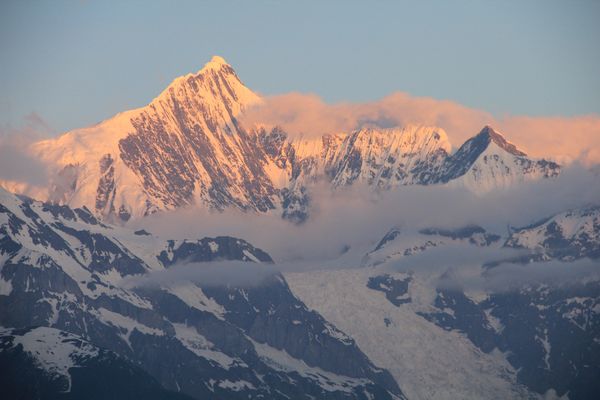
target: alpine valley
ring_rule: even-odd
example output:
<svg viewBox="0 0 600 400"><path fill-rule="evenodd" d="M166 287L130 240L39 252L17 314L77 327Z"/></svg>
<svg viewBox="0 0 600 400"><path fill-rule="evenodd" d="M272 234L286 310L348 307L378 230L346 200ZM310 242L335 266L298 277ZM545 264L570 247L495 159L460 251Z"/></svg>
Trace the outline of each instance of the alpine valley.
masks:
<svg viewBox="0 0 600 400"><path fill-rule="evenodd" d="M541 182L556 182L567 169L550 160L531 158L489 125L454 149L443 129L415 124L389 128L366 125L349 132L303 137L288 134L283 127L244 124L242 114L266 101L245 86L224 59L215 57L198 72L178 78L147 106L121 113L101 123L31 144L28 151L50 168L48 187L27 186L20 182L0 182L0 357L2 393L8 398L79 399L510 399L593 399L600 391L600 199L499 229L474 221L458 226L393 224L381 226L379 236L342 250L335 259L302 261L311 268L287 268L266 245L255 248L258 236L168 237L160 230L140 229L146 219L178 212L212 212L216 218L232 210L258 221L275 218L291 230L300 229L319 217L318 191L325 189L341 195L353 188L366 188L374 197L414 189L466 192L477 198Z"/></svg>

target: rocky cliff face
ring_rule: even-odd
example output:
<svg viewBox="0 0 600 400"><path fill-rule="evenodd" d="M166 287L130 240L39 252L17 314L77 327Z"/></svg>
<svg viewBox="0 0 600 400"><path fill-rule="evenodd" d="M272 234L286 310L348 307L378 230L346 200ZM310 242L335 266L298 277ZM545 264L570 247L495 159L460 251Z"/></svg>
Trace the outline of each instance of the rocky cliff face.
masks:
<svg viewBox="0 0 600 400"><path fill-rule="evenodd" d="M275 207L276 195L275 189L264 169L267 160L262 149L254 147L246 133L238 127L236 117L247 107L261 100L241 83L232 68L217 56L197 74L180 78L132 120L134 132L119 141L120 156L124 162L139 178L146 192L154 202L168 208L200 202L216 209L232 206L264 212Z"/></svg>

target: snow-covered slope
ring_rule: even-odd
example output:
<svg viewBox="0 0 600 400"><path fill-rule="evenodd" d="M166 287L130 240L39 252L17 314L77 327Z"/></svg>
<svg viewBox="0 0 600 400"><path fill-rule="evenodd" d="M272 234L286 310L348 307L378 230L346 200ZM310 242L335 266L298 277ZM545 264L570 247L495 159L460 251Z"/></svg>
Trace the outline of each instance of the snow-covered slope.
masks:
<svg viewBox="0 0 600 400"><path fill-rule="evenodd" d="M600 259L600 206L591 206L586 208L567 211L553 216L527 227L516 229L510 236L506 242L506 247L525 248L535 251L535 259L544 259L557 258L568 261L586 257Z"/></svg>
<svg viewBox="0 0 600 400"><path fill-rule="evenodd" d="M311 186L318 182L325 182L333 188L365 183L375 190L389 189L404 185L457 184L479 193L525 181L558 175L559 166L549 161L531 159L488 126L468 141L453 156L446 133L441 128L412 125L386 129L371 127L310 139L290 138L279 127L267 132L264 128L241 126L238 120L245 109L262 103L262 99L243 84L232 68L221 57L215 57L198 72L177 78L147 106L121 113L96 125L68 132L57 138L34 143L31 147L31 154L50 166L52 178L49 188L25 193L37 199L78 207L85 206L105 221L125 221L158 211L193 205L220 210L230 207L263 213L273 210L292 220L303 221L310 212Z"/></svg>
<svg viewBox="0 0 600 400"><path fill-rule="evenodd" d="M87 210L32 201L0 189L0 326L21 329L41 325L77 335L98 348L105 348L138 366L167 390L201 398L242 398L263 396L269 398L394 398L425 399L448 398L534 398L567 394L572 399L585 399L597 391L600 320L600 286L596 280L556 287L530 282L515 288L487 289L452 280L452 271L431 263L441 259L448 263L458 251L513 251L512 246L544 251L542 260L571 260L594 256L598 241L597 207L570 211L512 233L509 240L473 224L455 229L427 228L415 232L393 228L362 257L364 268L301 272L282 275L266 269L271 257L240 239L221 237L192 240L163 240L143 230L135 231L102 223ZM238 260L239 273L262 276L260 284L219 284L194 280L193 268L205 269L203 261ZM68 376L75 382L69 354L60 352L49 367L64 391ZM484 279L520 259L485 266L484 261L469 270ZM55 333L44 336L45 348L64 347ZM14 344L0 349L2 362L13 353ZM566 247L573 247L578 253L564 258ZM439 258L419 258L433 252L443 255ZM182 263L191 266L192 270L180 270Z"/></svg>
<svg viewBox="0 0 600 400"><path fill-rule="evenodd" d="M328 169L334 186L342 186L351 184L356 181L369 184L379 188L387 188L403 184L425 184L430 183L431 177L437 175L445 159L450 151L451 147L445 132L439 128L410 125L402 129L363 129L353 133L344 143L332 164Z"/></svg>
<svg viewBox="0 0 600 400"><path fill-rule="evenodd" d="M52 328L39 327L27 329L12 329L0 328L0 363L3 372L0 382L4 398L12 398L75 399L79 398L94 399L128 399L133 398L186 400L192 397L167 391L153 378L136 365L112 352L98 347L78 336Z"/></svg>

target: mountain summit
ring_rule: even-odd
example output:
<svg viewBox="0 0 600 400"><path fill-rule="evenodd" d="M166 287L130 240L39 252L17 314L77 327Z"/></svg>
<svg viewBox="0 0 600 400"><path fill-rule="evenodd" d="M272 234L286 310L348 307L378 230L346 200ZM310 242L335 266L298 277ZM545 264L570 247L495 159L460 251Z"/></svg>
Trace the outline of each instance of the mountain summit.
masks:
<svg viewBox="0 0 600 400"><path fill-rule="evenodd" d="M511 154L518 156L526 156L527 154L517 149L515 145L509 142L505 139L503 135L496 131L490 126L486 125L477 136L488 143L492 142L506 151Z"/></svg>
<svg viewBox="0 0 600 400"><path fill-rule="evenodd" d="M149 105L174 97L179 100L197 100L205 105L223 105L231 107L230 111L234 114L238 114L245 107L260 102L260 98L243 84L231 66L221 56L215 56L195 74L191 73L177 78Z"/></svg>
<svg viewBox="0 0 600 400"><path fill-rule="evenodd" d="M535 160L528 158L526 154L520 150L513 144L509 142L498 132L494 130L491 126L487 125L475 136L465 142L447 161L442 181L466 187L477 192L485 192L500 187L507 187L526 180L554 177L560 173L560 166L553 162L545 160Z"/></svg>
<svg viewBox="0 0 600 400"><path fill-rule="evenodd" d="M210 66L220 66L225 65L229 66L229 65L223 57L216 55L211 58L210 62L205 65L205 67Z"/></svg>
<svg viewBox="0 0 600 400"><path fill-rule="evenodd" d="M440 128L414 125L385 129L375 127L309 140L292 140L279 128L268 131L261 129L248 130L241 127L237 120L247 108L263 102L259 96L243 84L233 69L222 57L214 56L200 71L177 78L147 106L121 113L96 125L68 132L57 138L32 144L33 153L50 165L55 166L52 183L45 193L27 193L37 198L75 207L86 206L102 218L124 220L193 204L218 210L232 207L246 211L267 212L272 210L300 222L308 216L310 186L316 182L326 180L334 188L358 183L369 185L378 190L413 184L425 185L458 182L477 192L526 180L554 176L559 172L558 164L532 160L488 126L466 142L453 155L446 133Z"/></svg>
<svg viewBox="0 0 600 400"><path fill-rule="evenodd" d="M95 126L69 132L59 138L34 144L34 151L49 162L59 166L53 185L49 190L48 199L56 202L89 207L105 217L116 216L126 221L132 216L146 215L160 209L170 209L200 202L212 208L222 209L229 206L264 211L274 207L275 193L264 173L260 155L256 154L244 132L240 131L236 118L247 107L260 102L260 98L243 84L229 65L221 57L215 57L197 73L177 78L147 106L120 114Z"/></svg>

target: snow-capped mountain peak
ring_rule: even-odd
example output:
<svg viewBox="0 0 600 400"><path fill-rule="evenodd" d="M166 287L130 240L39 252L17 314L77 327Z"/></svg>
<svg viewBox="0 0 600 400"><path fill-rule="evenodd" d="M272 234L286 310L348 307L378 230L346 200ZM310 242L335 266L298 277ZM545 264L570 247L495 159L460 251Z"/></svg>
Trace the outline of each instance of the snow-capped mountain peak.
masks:
<svg viewBox="0 0 600 400"><path fill-rule="evenodd" d="M449 182L453 185L463 186L477 193L482 193L498 188L504 188L530 180L554 177L560 173L560 166L553 162L542 159L538 160L528 158L526 154L504 138L501 134L489 126L485 126L477 135L468 140L448 159L444 169L445 171L442 181Z"/></svg>
<svg viewBox="0 0 600 400"><path fill-rule="evenodd" d="M203 68L203 69L214 68L219 69L223 66L227 66L230 67L230 66L224 58L220 56L216 55L211 58L211 59L208 63L207 62Z"/></svg>
<svg viewBox="0 0 600 400"><path fill-rule="evenodd" d="M241 81L231 66L221 56L215 56L196 73L191 73L177 78L158 96L150 103L148 107L157 106L163 101L167 101L171 107L175 101L185 102L197 100L203 104L215 107L225 106L232 115L236 116L246 107L261 102L260 97L245 86Z"/></svg>
<svg viewBox="0 0 600 400"><path fill-rule="evenodd" d="M388 190L399 186L441 184L457 181L475 192L483 192L525 180L556 176L560 166L544 160L533 160L488 125L477 135L467 141L453 155L449 138L442 128L410 124L402 127L385 128L366 126L354 131L308 139L288 137L284 130L275 128L269 132L255 128L251 133L239 125L238 119L246 109L262 102L262 98L244 85L230 65L221 57L215 56L198 71L177 78L146 106L121 113L96 125L68 132L57 138L34 143L30 151L53 168L51 185L45 191L24 193L35 198L78 207L85 206L104 219L125 221L158 211L193 205L220 210L231 207L246 211L267 212L280 209L285 217L302 220L307 217L310 186L322 180L335 188L356 184L365 184L376 190Z"/></svg>
<svg viewBox="0 0 600 400"><path fill-rule="evenodd" d="M506 151L511 154L518 156L527 156L527 154L519 149L512 143L506 140L502 134L495 130L490 126L486 125L475 138L479 138L479 139L488 143L493 143Z"/></svg>
<svg viewBox="0 0 600 400"><path fill-rule="evenodd" d="M59 137L34 144L32 152L49 164L56 166L53 182L47 193L36 197L78 207L87 206L101 216L124 220L145 215L160 209L168 209L196 203L219 209L229 206L264 211L274 207L272 198L274 191L269 181L262 175L261 156L254 154L246 135L239 130L236 118L248 107L262 100L242 83L231 67L221 57L215 57L196 74L190 74L177 78L147 106L120 114L92 127L74 130Z"/></svg>

